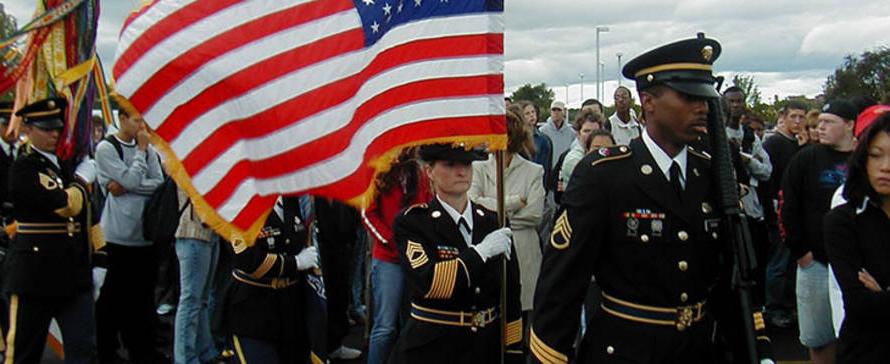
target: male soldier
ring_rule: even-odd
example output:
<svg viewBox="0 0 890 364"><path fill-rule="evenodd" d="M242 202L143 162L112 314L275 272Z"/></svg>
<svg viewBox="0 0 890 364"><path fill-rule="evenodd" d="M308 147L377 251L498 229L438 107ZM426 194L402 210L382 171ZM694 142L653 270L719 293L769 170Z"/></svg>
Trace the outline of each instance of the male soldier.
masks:
<svg viewBox="0 0 890 364"><path fill-rule="evenodd" d="M8 195L8 172L17 154L17 150L18 133L7 133L13 109L13 102L0 102L0 219L5 220L8 211L7 210L10 205L10 199ZM6 222L0 220L0 227Z"/></svg>
<svg viewBox="0 0 890 364"><path fill-rule="evenodd" d="M469 201L467 194L473 177L471 163L477 157L474 153L455 146L438 144L420 148L420 157L426 163L423 168L432 183L435 197L428 203L411 206L396 216L394 223L394 238L407 278L408 293L411 300L411 317L403 330L390 359L390 363L497 363L500 359L501 319L507 319L503 340L507 347L507 361L519 363L521 359L522 326L520 304L519 270L515 254L511 254L511 231L507 228L497 229L497 214ZM499 312L502 255L507 256L507 314Z"/></svg>
<svg viewBox="0 0 890 364"><path fill-rule="evenodd" d="M309 282L304 271L318 267L318 252L315 246L307 247L311 216L311 198L307 196L280 198L269 215L253 246L248 247L242 242L235 242L232 276L235 281L228 296L227 309L227 321L238 358L242 364L266 363L308 363L310 356L310 345L304 309L306 305L302 291Z"/></svg>
<svg viewBox="0 0 890 364"><path fill-rule="evenodd" d="M565 363L570 360L573 341L577 332L580 308L593 274L602 290L601 308L593 313L575 359L579 363L633 362L638 363L708 363L721 361L711 337L713 330L711 291L720 276L731 268L731 257L726 256L710 179L710 161L708 156L687 146L705 134L709 100L719 99L711 69L721 50L720 43L701 34L696 38L683 40L657 48L637 57L624 67L623 75L636 80L646 125L642 135L627 146L598 149L580 161L563 198L565 210L559 214L546 249L535 298L530 347L538 363Z"/></svg>
<svg viewBox="0 0 890 364"><path fill-rule="evenodd" d="M61 329L66 363L90 363L96 360L96 342L91 285L90 250L86 232L87 216L86 190L83 183L75 179L75 171L66 164L59 161L54 153L60 133L63 128L67 102L60 98L50 98L27 105L15 114L23 118L24 128L30 143L14 163L10 172L10 195L14 203L13 216L17 222L17 231L11 247L6 268L5 292L10 295L10 327L7 338L8 348L5 363L38 363L41 359L51 318L55 318Z"/></svg>

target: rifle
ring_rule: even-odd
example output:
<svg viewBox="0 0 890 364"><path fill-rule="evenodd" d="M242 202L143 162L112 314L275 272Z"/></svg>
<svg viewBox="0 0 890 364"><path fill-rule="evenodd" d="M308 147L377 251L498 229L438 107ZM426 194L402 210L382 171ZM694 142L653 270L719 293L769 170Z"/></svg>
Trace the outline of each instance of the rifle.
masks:
<svg viewBox="0 0 890 364"><path fill-rule="evenodd" d="M756 264L756 260L747 221L742 210L727 139L723 117L722 105L719 99L708 100L709 108L707 127L711 153L712 176L717 192L717 208L724 226L724 234L729 250L733 255L733 266L731 286L738 296L744 330L744 335L747 357L745 362L755 364L759 362L756 346L756 337L751 306L752 290L754 286L753 271ZM723 80L718 80L718 89Z"/></svg>

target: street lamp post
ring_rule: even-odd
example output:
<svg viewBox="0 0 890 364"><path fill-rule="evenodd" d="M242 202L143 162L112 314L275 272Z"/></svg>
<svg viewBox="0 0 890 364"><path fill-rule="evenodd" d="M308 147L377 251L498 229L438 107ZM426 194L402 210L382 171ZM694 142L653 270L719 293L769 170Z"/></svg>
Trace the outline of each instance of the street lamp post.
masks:
<svg viewBox="0 0 890 364"><path fill-rule="evenodd" d="M565 85L565 103L568 104L569 94L569 85L567 82Z"/></svg>
<svg viewBox="0 0 890 364"><path fill-rule="evenodd" d="M584 75L583 73L579 73L580 83L581 85L580 96L581 101L583 104L584 98Z"/></svg>
<svg viewBox="0 0 890 364"><path fill-rule="evenodd" d="M600 61L599 66L599 70L603 76L603 78L600 83L599 87L598 92L599 93L604 96L604 87L605 79L604 81L605 75L605 63Z"/></svg>
<svg viewBox="0 0 890 364"><path fill-rule="evenodd" d="M600 93L599 85L601 81L601 74L599 69L600 59L600 32L609 32L609 27L603 26L598 26L594 29L596 29L596 54L597 74L596 78L597 86L597 99L600 100L602 99L602 95Z"/></svg>
<svg viewBox="0 0 890 364"><path fill-rule="evenodd" d="M618 85L620 88L622 79L621 58L623 55L623 53L621 52L617 52L616 54L618 61Z"/></svg>

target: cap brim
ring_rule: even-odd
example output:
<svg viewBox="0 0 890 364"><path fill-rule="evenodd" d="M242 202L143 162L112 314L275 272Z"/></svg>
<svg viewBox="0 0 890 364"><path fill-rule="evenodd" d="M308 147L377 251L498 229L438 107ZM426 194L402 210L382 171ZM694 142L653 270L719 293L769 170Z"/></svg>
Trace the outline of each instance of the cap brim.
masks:
<svg viewBox="0 0 890 364"><path fill-rule="evenodd" d="M29 122L28 124L37 127L41 129L48 130L63 129L64 123L59 119L46 119L42 120L38 120Z"/></svg>
<svg viewBox="0 0 890 364"><path fill-rule="evenodd" d="M721 97L713 85L699 82L669 82L664 82L665 85L679 92L689 95L704 98L719 98Z"/></svg>

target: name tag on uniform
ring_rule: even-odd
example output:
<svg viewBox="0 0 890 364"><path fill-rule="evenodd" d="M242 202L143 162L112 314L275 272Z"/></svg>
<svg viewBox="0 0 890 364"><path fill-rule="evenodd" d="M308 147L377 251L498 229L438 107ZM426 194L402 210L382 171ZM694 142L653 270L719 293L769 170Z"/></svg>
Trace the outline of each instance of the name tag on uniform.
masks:
<svg viewBox="0 0 890 364"><path fill-rule="evenodd" d="M720 226L720 219L706 219L704 222L704 226L705 232L709 233L714 232L719 232Z"/></svg>

